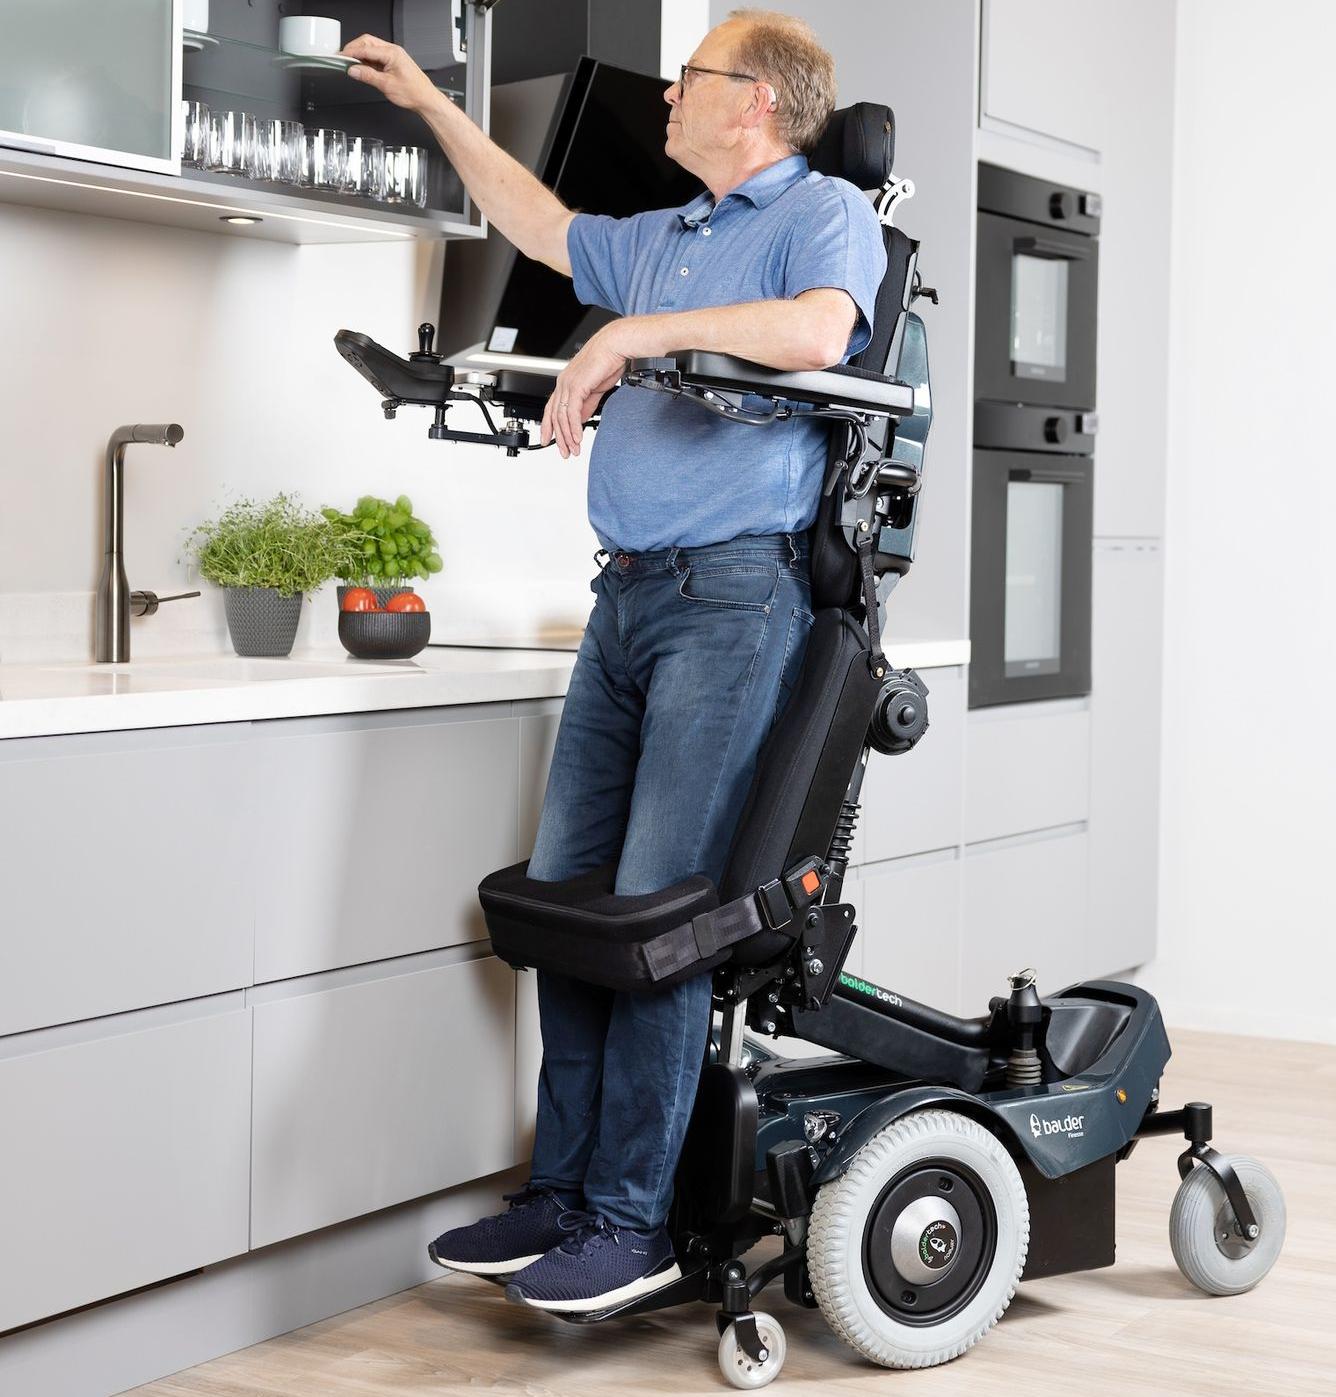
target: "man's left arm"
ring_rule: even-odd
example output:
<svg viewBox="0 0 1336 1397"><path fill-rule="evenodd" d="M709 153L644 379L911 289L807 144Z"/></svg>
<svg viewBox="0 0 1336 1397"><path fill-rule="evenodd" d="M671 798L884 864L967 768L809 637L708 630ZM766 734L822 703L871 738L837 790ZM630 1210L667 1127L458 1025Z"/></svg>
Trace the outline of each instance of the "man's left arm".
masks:
<svg viewBox="0 0 1336 1397"><path fill-rule="evenodd" d="M602 394L620 379L630 359L663 356L688 348L724 353L781 370L822 369L842 360L860 312L849 292L831 287L808 289L791 300L768 300L718 307L624 317L604 326L588 340L559 376L543 417L540 440L545 444L555 438L561 456L578 455L586 413L592 412Z"/></svg>

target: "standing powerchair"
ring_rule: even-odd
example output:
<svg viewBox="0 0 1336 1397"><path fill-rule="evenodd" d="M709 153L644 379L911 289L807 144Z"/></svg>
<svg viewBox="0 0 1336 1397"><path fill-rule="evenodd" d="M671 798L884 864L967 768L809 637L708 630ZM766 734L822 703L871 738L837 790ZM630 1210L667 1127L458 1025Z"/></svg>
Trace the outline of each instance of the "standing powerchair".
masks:
<svg viewBox="0 0 1336 1397"><path fill-rule="evenodd" d="M927 731L927 689L915 672L891 669L880 647L880 605L911 563L930 406L925 326L909 306L920 294L916 243L891 225L896 206L914 187L892 176L893 118L889 108L860 104L836 113L810 164L871 191L884 227L889 266L877 302L873 341L852 364L814 373L782 373L721 355L690 352L633 365L622 388L670 392L753 428L802 409L832 420L830 461L810 542L814 623L800 680L764 745L719 887L700 874L643 897L614 894L615 862L560 883L529 880L525 862L490 874L478 889L495 951L504 960L624 990L651 992L712 969L720 1025L710 1040L669 1217L681 1277L620 1307L561 1316L584 1324L702 1299L718 1306L720 1368L735 1387L761 1387L777 1376L786 1355L782 1326L752 1303L776 1279L792 1303L820 1308L833 1330L872 1361L891 1367L929 1367L963 1354L999 1319L1020 1281L1114 1262L1114 1168L1144 1136L1175 1133L1185 1139L1169 1230L1174 1259L1190 1281L1212 1295L1252 1288L1273 1266L1283 1242L1286 1212L1278 1184L1260 1162L1213 1150L1211 1106L1198 1102L1160 1111L1158 1081L1171 1052L1155 999L1134 985L1093 980L1041 998L1032 971L1020 972L979 1018L959 1019L842 972L856 929L854 907L840 900L868 754L908 752ZM424 345L407 363L363 337L340 332L339 349L387 396L386 411L410 401L435 406L437 436L450 400L473 397L504 411L506 449L529 449L525 423L540 420L546 392L520 375L464 384ZM788 1060L762 1043L772 1036L796 1037L833 1050L829 1056ZM781 1252L749 1272L741 1257L768 1235L782 1237Z"/></svg>

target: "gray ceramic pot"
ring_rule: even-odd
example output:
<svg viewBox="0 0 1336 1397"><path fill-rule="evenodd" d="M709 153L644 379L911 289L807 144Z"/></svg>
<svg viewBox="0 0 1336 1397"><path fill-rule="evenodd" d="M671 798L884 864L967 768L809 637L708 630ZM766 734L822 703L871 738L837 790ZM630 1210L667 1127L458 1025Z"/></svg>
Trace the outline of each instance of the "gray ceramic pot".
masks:
<svg viewBox="0 0 1336 1397"><path fill-rule="evenodd" d="M233 648L238 655L249 657L283 657L289 654L293 646L300 618L303 595L284 596L273 588L226 588L225 593L225 609Z"/></svg>

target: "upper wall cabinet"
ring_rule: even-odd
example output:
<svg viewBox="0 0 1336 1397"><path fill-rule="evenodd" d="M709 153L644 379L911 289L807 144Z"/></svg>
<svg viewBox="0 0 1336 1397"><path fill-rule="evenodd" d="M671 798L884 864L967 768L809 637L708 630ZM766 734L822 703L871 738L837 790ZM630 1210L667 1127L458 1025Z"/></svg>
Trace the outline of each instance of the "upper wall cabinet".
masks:
<svg viewBox="0 0 1336 1397"><path fill-rule="evenodd" d="M6 71L0 78L0 200L289 242L385 241L482 235L482 220L423 120L346 75L349 61L303 52L292 34L280 39L280 22L304 8L282 0L66 0L60 5L0 0ZM486 128L491 0L401 0L393 6L360 0L322 0L318 6L331 52L366 31L404 43L442 93Z"/></svg>
<svg viewBox="0 0 1336 1397"><path fill-rule="evenodd" d="M1095 41L1101 22L1100 10L1110 8L1099 0L982 0L981 116L1095 151L1104 148L1102 93L1091 80L1090 63L1098 51Z"/></svg>
<svg viewBox="0 0 1336 1397"><path fill-rule="evenodd" d="M177 96L180 90L181 56L173 0L132 0L116 6L89 0L78 3L35 3L31 0L0 0L0 24L6 59L0 78L0 145L174 174L180 136Z"/></svg>

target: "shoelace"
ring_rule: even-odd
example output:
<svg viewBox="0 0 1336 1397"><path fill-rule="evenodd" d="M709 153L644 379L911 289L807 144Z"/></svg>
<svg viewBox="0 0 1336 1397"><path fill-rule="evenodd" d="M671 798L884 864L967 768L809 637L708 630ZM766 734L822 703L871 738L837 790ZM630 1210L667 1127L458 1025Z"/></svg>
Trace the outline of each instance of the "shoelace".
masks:
<svg viewBox="0 0 1336 1397"><path fill-rule="evenodd" d="M569 1210L557 1220L561 1230L573 1234L560 1243L560 1250L582 1259L609 1239L620 1246L619 1229L600 1214Z"/></svg>
<svg viewBox="0 0 1336 1397"><path fill-rule="evenodd" d="M592 1215L578 1209L565 1208L557 1194L551 1189L526 1184L518 1191L502 1195L502 1200L508 1204L507 1216L545 1198L549 1198L562 1209L557 1218L558 1225L564 1231L570 1231L587 1222Z"/></svg>

